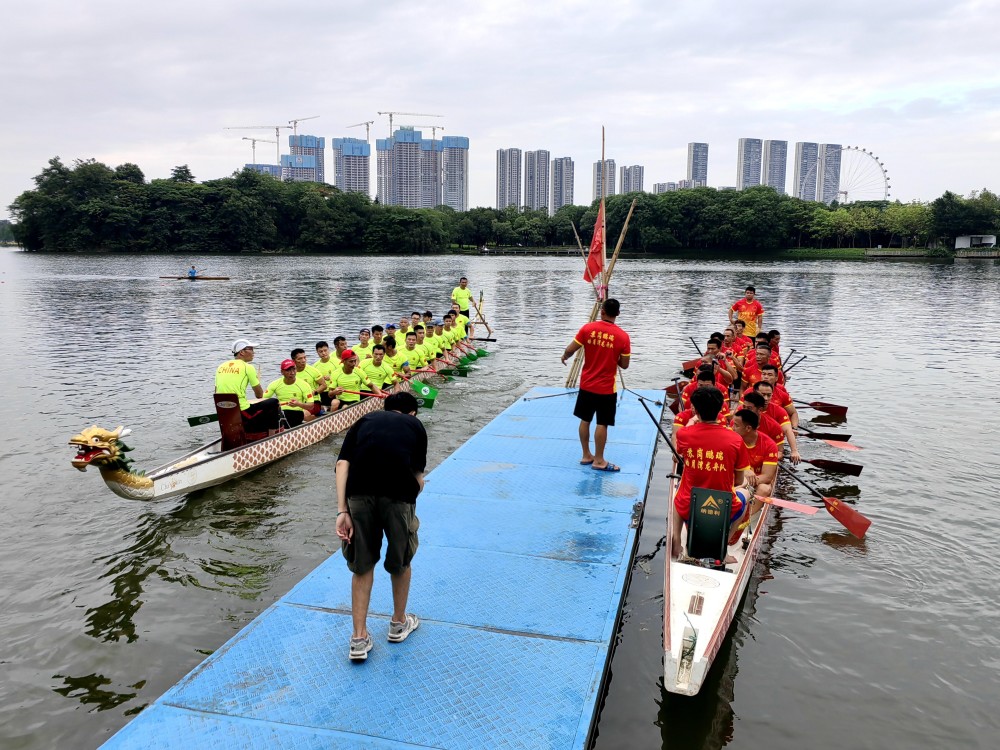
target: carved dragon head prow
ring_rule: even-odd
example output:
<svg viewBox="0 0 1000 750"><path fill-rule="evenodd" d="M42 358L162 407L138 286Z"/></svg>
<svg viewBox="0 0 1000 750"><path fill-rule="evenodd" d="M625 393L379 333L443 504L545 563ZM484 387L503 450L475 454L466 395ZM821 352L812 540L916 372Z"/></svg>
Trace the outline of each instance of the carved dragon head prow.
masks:
<svg viewBox="0 0 1000 750"><path fill-rule="evenodd" d="M88 466L93 464L101 468L110 468L114 467L129 471L130 460L125 457L125 452L131 450L119 440L130 434L131 430L119 426L115 430L110 431L95 425L74 436L69 440L69 444L77 447L77 453L71 464L80 471L85 471Z"/></svg>

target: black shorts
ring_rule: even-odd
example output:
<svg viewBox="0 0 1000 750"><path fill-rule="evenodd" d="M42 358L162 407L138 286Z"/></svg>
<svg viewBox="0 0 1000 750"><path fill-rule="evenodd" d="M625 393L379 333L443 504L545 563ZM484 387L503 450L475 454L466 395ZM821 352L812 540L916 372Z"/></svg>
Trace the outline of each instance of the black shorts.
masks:
<svg viewBox="0 0 1000 750"><path fill-rule="evenodd" d="M283 410L283 415L289 426L290 427L295 427L303 423L304 419L304 411L289 409L287 410Z"/></svg>
<svg viewBox="0 0 1000 750"><path fill-rule="evenodd" d="M385 497L367 496L353 496L348 498L348 505L354 529L351 543L342 542L342 550L349 569L354 573L362 575L371 570L380 559L383 533L387 540L386 558L384 564L385 570L391 574L398 574L408 567L417 550L419 521L415 513L415 504Z"/></svg>
<svg viewBox="0 0 1000 750"><path fill-rule="evenodd" d="M279 402L277 398L268 398L254 403L250 403L247 409L241 411L244 431L256 433L278 428L281 411Z"/></svg>
<svg viewBox="0 0 1000 750"><path fill-rule="evenodd" d="M615 422L617 399L617 394L598 394L580 389L573 414L584 422L590 422L596 416L597 425L614 426Z"/></svg>

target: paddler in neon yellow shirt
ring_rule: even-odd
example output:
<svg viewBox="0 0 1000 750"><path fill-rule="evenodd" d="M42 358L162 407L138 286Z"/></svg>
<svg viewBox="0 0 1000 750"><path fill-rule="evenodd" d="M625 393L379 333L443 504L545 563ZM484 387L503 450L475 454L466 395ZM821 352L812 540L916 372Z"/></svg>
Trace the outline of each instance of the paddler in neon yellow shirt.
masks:
<svg viewBox="0 0 1000 750"><path fill-rule="evenodd" d="M352 349L358 356L359 360L363 360L371 357L373 345L370 340L371 336L371 331L367 328L362 328L359 333L359 344L353 345Z"/></svg>
<svg viewBox="0 0 1000 750"><path fill-rule="evenodd" d="M310 411L315 397L305 380L297 376L296 363L290 359L285 359L280 366L282 377L271 382L265 391L265 396L277 398L281 405L284 417L290 427L295 427L316 417Z"/></svg>
<svg viewBox="0 0 1000 750"><path fill-rule="evenodd" d="M277 430L280 417L280 407L277 399L263 399L264 391L260 384L256 370L252 364L255 344L245 339L237 339L232 346L233 358L220 364L215 374L215 394L233 394L238 400L245 433L263 433L274 434ZM251 388L257 401L251 404L246 395L247 386Z"/></svg>
<svg viewBox="0 0 1000 750"><path fill-rule="evenodd" d="M468 287L468 279L464 276L460 278L459 286L453 289L451 297L451 302L457 304L460 312L469 318L470 304L474 308L478 309L473 298L473 292Z"/></svg>
<svg viewBox="0 0 1000 750"><path fill-rule="evenodd" d="M316 343L316 351L319 358L312 366L321 373L327 384L327 389L320 393L320 403L332 411L336 409L331 405L333 400L329 392L329 384L332 382L333 376L341 370L340 364L336 359L332 357L328 343L324 340Z"/></svg>
<svg viewBox="0 0 1000 750"><path fill-rule="evenodd" d="M388 362L393 368L394 373L409 375L410 370L408 361L404 351L397 349L396 340L395 336L387 336L384 342L385 350L385 354L384 361Z"/></svg>
<svg viewBox="0 0 1000 750"><path fill-rule="evenodd" d="M360 392L364 390L369 390L379 396L383 395L381 389L377 386L357 367L359 357L351 350L346 350L341 354L342 372L335 378L333 393L341 402L341 408L358 403L361 399Z"/></svg>
<svg viewBox="0 0 1000 750"><path fill-rule="evenodd" d="M415 333L416 337L415 348L422 353L425 360L425 364L432 362L437 356L436 350L425 343L426 331L422 325L417 325Z"/></svg>
<svg viewBox="0 0 1000 750"><path fill-rule="evenodd" d="M415 369L420 369L426 366L427 362L424 352L416 347L417 335L415 332L411 331L406 334L405 341L405 348L402 353L409 363L410 368Z"/></svg>
<svg viewBox="0 0 1000 750"><path fill-rule="evenodd" d="M372 332L372 337L371 342L373 347L380 344L384 346L384 328L380 325L377 324L372 326L371 330Z"/></svg>
<svg viewBox="0 0 1000 750"><path fill-rule="evenodd" d="M385 344L375 344L373 347L372 358L361 363L360 368L373 384L383 390L391 387L396 381L396 375L392 364L385 360Z"/></svg>
<svg viewBox="0 0 1000 750"><path fill-rule="evenodd" d="M291 351L291 357L296 365L297 377L303 380L314 396L313 403L310 410L315 415L319 414L322 406L319 394L328 390L328 384L326 379L319 370L312 366L308 365L305 351L299 347Z"/></svg>
<svg viewBox="0 0 1000 750"><path fill-rule="evenodd" d="M468 316L460 311L457 304L453 304L453 312L455 312L455 323L460 332L460 338L467 338L469 335L470 320Z"/></svg>

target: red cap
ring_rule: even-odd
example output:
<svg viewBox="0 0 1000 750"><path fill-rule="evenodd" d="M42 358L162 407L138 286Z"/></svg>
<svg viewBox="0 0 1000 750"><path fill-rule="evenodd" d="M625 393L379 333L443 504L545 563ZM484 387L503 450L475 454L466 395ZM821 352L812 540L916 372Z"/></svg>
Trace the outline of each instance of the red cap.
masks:
<svg viewBox="0 0 1000 750"><path fill-rule="evenodd" d="M289 368L295 368L296 366L294 361L290 359L286 359L281 362L280 369L283 371Z"/></svg>
<svg viewBox="0 0 1000 750"><path fill-rule="evenodd" d="M357 355L350 349L345 349L340 356L341 361L344 362Z"/></svg>

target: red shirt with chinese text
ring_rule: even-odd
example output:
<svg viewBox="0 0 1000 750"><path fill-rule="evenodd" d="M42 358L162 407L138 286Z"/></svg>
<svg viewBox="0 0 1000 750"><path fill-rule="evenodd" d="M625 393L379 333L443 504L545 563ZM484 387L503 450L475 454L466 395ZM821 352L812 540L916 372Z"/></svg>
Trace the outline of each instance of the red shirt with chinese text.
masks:
<svg viewBox="0 0 1000 750"><path fill-rule="evenodd" d="M585 358L580 381L580 389L598 394L612 394L616 392L617 363L620 355L630 355L630 340L628 334L615 324L599 320L584 325L577 334L574 341L583 346Z"/></svg>
<svg viewBox="0 0 1000 750"><path fill-rule="evenodd" d="M687 519L690 512L691 489L697 487L732 493L736 471L750 469L750 458L742 438L730 429L716 424L697 423L678 430L675 447L684 460L684 468L681 481L674 498L675 505L681 517Z"/></svg>
<svg viewBox="0 0 1000 750"><path fill-rule="evenodd" d="M757 334L757 317L763 315L764 310L760 302L755 299L749 303L744 297L733 304L731 309L736 312L738 317L745 322L745 336L752 337Z"/></svg>

